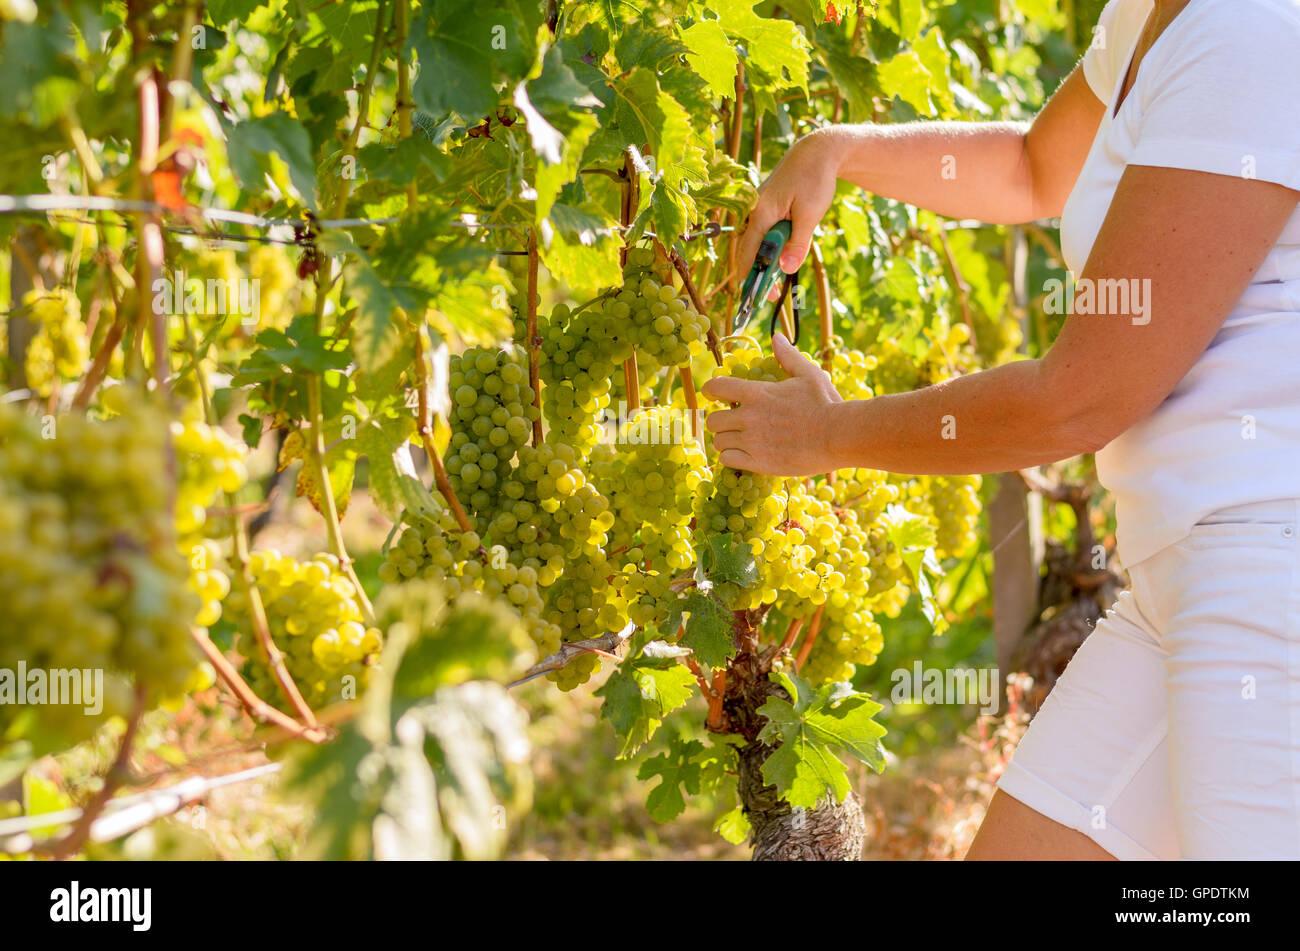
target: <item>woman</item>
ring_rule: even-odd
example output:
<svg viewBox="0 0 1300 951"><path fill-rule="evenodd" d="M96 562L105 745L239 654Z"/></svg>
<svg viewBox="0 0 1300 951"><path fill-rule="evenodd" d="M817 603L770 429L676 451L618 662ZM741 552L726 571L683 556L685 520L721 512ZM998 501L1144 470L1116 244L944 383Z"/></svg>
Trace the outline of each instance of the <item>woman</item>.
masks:
<svg viewBox="0 0 1300 951"><path fill-rule="evenodd" d="M1119 549L1133 582L1076 655L1023 740L991 804L968 858L1300 858L1300 252L1300 0L1112 0L1101 16L1095 43L1031 125L924 123L897 128L834 126L798 140L761 189L740 249L746 263L773 222L790 217L794 234L780 261L786 272L798 268L839 179L953 217L1012 223L1060 215L1066 264L1114 305L1108 315L1071 314L1048 354L907 393L844 403L823 373L781 337L773 345L791 378L776 384L717 378L704 391L735 408L710 414L708 425L727 465L790 477L855 466L914 473L987 473L1027 468L1094 451L1102 483L1116 496Z"/></svg>

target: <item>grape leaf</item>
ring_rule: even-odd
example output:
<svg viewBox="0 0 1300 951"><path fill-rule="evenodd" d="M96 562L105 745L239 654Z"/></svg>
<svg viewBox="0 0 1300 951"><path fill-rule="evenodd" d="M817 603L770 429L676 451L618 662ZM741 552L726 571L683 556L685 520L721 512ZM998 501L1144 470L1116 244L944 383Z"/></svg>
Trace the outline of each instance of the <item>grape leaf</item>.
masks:
<svg viewBox="0 0 1300 951"><path fill-rule="evenodd" d="M355 473L357 453L354 441L342 438L343 422L336 418L326 419L325 432L326 443L325 464L338 515L342 517L347 509ZM296 495L307 499L318 512L325 512L323 488L311 463L303 430L296 430L287 436L281 447L277 465L281 471L297 460L302 463L296 482Z"/></svg>
<svg viewBox="0 0 1300 951"><path fill-rule="evenodd" d="M931 114L934 110L934 105L930 97L931 85L931 75L915 51L909 50L900 53L876 68L880 85L886 94L897 96L921 114Z"/></svg>
<svg viewBox="0 0 1300 951"><path fill-rule="evenodd" d="M737 845L742 844L750 834L751 825L742 808L738 805L721 816L713 825L713 831L717 833L727 842Z"/></svg>
<svg viewBox="0 0 1300 951"><path fill-rule="evenodd" d="M626 660L616 668L607 680L595 693L604 698L602 714L613 726L621 742L618 758L624 759L636 752L655 734L667 714L683 706L691 697L695 683L693 675L686 666L668 657L668 662L648 656Z"/></svg>
<svg viewBox="0 0 1300 951"><path fill-rule="evenodd" d="M263 4L266 0L208 0L205 7L211 22L217 26L223 26L233 20L245 21L251 13Z"/></svg>
<svg viewBox="0 0 1300 951"><path fill-rule="evenodd" d="M686 56L687 62L705 80L712 94L725 98L734 98L735 92L734 86L738 59L734 46L717 20L700 20L681 30L681 38L689 51Z"/></svg>
<svg viewBox="0 0 1300 951"><path fill-rule="evenodd" d="M436 511L437 507L430 492L416 472L410 455L408 437L416 430L412 416L405 415L397 418L377 419L371 418L360 426L357 433L357 451L368 458L369 486L370 494L380 512L392 522L398 522L404 510L419 514L427 514Z"/></svg>
<svg viewBox="0 0 1300 951"><path fill-rule="evenodd" d="M256 194L264 191L264 176L270 169L270 156L278 156L287 166L292 183L304 202L314 210L317 206L316 175L310 137L300 121L283 112L276 112L267 116L238 123L229 127L227 148L230 165L243 188Z"/></svg>
<svg viewBox="0 0 1300 951"><path fill-rule="evenodd" d="M757 712L768 720L759 735L760 741L778 746L763 764L763 776L791 806L813 808L828 793L839 803L850 789L846 768L836 754L843 753L858 759L878 772L884 768L884 752L880 739L887 732L872 717L883 708L863 694L855 693L848 683L829 683L815 690L803 678L777 671L771 677L783 687L793 702L772 695Z"/></svg>
<svg viewBox="0 0 1300 951"><path fill-rule="evenodd" d="M675 632L681 625L683 616L688 616L682 642L692 649L700 663L711 668L720 668L736 651L732 631L733 616L727 607L711 595L694 588L680 596L669 608L662 630Z"/></svg>
<svg viewBox="0 0 1300 951"><path fill-rule="evenodd" d="M412 24L407 46L419 56L419 69L411 92L416 105L439 120L452 111L469 120L490 113L500 100L495 84L504 77L512 86L531 72L537 53L537 30L542 18L540 5L512 0L496 4L487 11L475 0L437 0L425 4Z"/></svg>
<svg viewBox="0 0 1300 951"><path fill-rule="evenodd" d="M662 781L650 791L647 801L648 811L657 822L671 821L684 811L686 803L681 789L692 795L699 793L701 767L694 759L705 749L699 741L675 742L668 751L643 762L637 773L639 779L648 779L658 776Z"/></svg>
<svg viewBox="0 0 1300 951"><path fill-rule="evenodd" d="M757 562L749 545L742 539L738 539L730 533L714 534L708 538L708 550L704 558L706 577L717 586L729 582L745 587L751 586L758 580L759 574Z"/></svg>
<svg viewBox="0 0 1300 951"><path fill-rule="evenodd" d="M761 71L779 88L807 89L809 54L808 41L793 22L762 17L754 12L752 0L708 0L707 6L717 12L719 24L728 35L742 42L745 48L745 60L747 67Z"/></svg>

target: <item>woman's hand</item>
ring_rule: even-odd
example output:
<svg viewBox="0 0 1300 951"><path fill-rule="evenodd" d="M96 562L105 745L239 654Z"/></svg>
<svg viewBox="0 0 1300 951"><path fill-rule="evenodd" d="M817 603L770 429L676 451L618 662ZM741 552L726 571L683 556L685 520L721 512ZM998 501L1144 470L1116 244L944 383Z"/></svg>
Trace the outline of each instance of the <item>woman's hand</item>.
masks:
<svg viewBox="0 0 1300 951"><path fill-rule="evenodd" d="M801 266L809 250L814 230L829 208L834 198L838 172L844 146L834 127L816 131L800 139L792 146L758 190L758 196L740 239L737 261L742 276L748 272L764 234L779 221L789 218L792 222L792 233L780 257L780 266L785 273L793 273Z"/></svg>
<svg viewBox="0 0 1300 951"><path fill-rule="evenodd" d="M834 427L830 408L843 402L828 374L794 347L782 334L773 336L774 354L790 378L777 382L761 382L729 377L715 377L704 384L701 391L711 399L734 404L735 408L709 413L706 423L724 466L778 476L805 476L838 469L832 450Z"/></svg>

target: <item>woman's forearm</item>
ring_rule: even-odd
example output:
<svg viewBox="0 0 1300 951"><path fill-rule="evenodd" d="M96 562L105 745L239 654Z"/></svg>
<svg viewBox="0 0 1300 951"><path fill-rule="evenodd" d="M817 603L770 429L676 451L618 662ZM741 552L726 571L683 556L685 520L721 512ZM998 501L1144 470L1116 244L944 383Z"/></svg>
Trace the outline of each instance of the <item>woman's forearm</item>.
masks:
<svg viewBox="0 0 1300 951"><path fill-rule="evenodd" d="M1032 220L1038 216L1026 141L1027 125L1015 123L924 122L899 126L839 125L818 131L834 154L837 176L875 194L909 203L952 218L972 218L1005 225Z"/></svg>
<svg viewBox="0 0 1300 951"><path fill-rule="evenodd" d="M832 468L862 467L915 474L958 474L1002 472L1045 464L1100 449L1092 426L1086 420L1073 418L1064 408L1069 401L1054 398L1042 379L1039 360L1025 360L947 381L913 392L839 403L827 408L824 432Z"/></svg>

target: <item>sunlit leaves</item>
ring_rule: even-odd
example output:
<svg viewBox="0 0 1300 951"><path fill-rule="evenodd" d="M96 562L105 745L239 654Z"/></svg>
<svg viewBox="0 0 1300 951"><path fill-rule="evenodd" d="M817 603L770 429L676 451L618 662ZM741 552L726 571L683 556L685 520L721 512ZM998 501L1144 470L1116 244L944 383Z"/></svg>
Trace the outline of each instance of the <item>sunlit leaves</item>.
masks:
<svg viewBox="0 0 1300 951"><path fill-rule="evenodd" d="M813 809L826 795L841 802L850 789L847 771L838 754L845 754L864 763L879 772L884 766L884 752L880 741L887 731L872 718L883 707L862 694L855 693L848 683L831 683L814 690L809 683L797 676L777 672L772 677L787 691L790 701L773 696L758 710L768 721L758 737L764 742L780 746L763 762L763 777L793 806Z"/></svg>
<svg viewBox="0 0 1300 951"><path fill-rule="evenodd" d="M778 88L807 88L809 57L809 43L795 24L790 21L759 16L753 9L753 3L748 0L707 0L705 6L717 14L719 24L724 31L742 45L747 69L757 70L770 84Z"/></svg>
<svg viewBox="0 0 1300 951"><path fill-rule="evenodd" d="M412 27L407 46L417 54L419 66L412 92L416 105L438 119L452 111L469 120L491 113L501 98L497 83L504 82L511 88L531 72L537 53L537 30L541 23L541 6L522 0L506 0L487 9L475 0L435 0L423 6Z"/></svg>
<svg viewBox="0 0 1300 951"><path fill-rule="evenodd" d="M651 738L661 725L664 717L685 704L694 693L694 678L686 666L673 658L662 659L643 655L629 658L617 667L605 683L595 693L604 699L602 714L613 726L620 741L619 757L624 758L633 754Z"/></svg>
<svg viewBox="0 0 1300 951"><path fill-rule="evenodd" d="M721 26L714 20L700 20L681 30L682 41L690 51L686 57L691 66L708 84L711 93L722 98L734 98L734 83L738 58L734 47Z"/></svg>
<svg viewBox="0 0 1300 951"><path fill-rule="evenodd" d="M287 167L290 179L299 195L310 208L316 208L316 169L308 134L300 122L283 112L275 112L270 115L233 125L228 132L228 156L231 167L244 189L259 194L266 190L265 176L272 172L274 158L282 160Z"/></svg>

